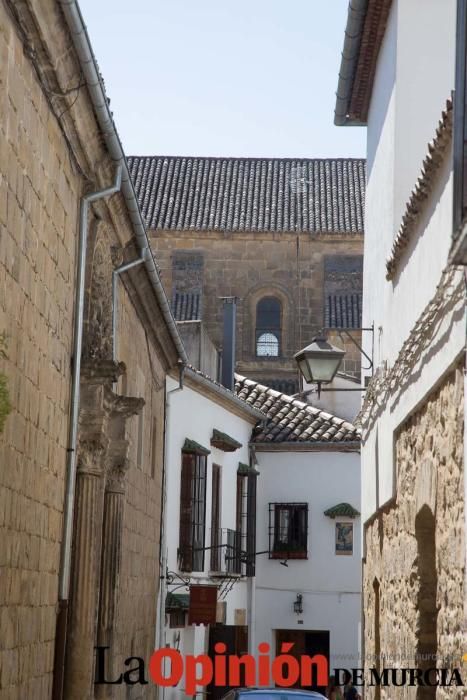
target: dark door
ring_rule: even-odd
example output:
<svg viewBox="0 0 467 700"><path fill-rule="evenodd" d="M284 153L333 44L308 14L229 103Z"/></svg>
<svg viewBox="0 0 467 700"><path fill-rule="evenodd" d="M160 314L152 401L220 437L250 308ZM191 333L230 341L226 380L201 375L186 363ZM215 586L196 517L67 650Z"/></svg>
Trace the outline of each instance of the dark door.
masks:
<svg viewBox="0 0 467 700"><path fill-rule="evenodd" d="M302 655L312 656L318 654L325 656L329 662L330 638L329 631L295 630L276 630L276 655L281 654L281 646L283 642L293 643L293 647L289 653L299 660ZM320 692L324 694L327 686L319 686L315 684L311 686L306 686L306 689ZM298 682L295 687L302 687Z"/></svg>
<svg viewBox="0 0 467 700"><path fill-rule="evenodd" d="M236 655L240 656L248 653L248 628L243 626L226 625L218 624L210 626L209 635L209 644L208 655L213 660L215 655L214 647L216 643L221 642L227 646L226 655ZM217 700L231 689L231 685L222 686L214 685L212 682L207 689L207 695L210 700Z"/></svg>

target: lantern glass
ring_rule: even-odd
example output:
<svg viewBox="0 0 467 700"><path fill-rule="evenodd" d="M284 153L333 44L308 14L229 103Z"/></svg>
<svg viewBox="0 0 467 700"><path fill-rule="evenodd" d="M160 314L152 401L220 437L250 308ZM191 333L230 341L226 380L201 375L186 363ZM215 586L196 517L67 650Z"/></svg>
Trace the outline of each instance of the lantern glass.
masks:
<svg viewBox="0 0 467 700"><path fill-rule="evenodd" d="M332 345L325 338L315 338L310 345L298 352L295 356L299 369L307 383L330 383L333 379L338 370L345 352L345 351Z"/></svg>

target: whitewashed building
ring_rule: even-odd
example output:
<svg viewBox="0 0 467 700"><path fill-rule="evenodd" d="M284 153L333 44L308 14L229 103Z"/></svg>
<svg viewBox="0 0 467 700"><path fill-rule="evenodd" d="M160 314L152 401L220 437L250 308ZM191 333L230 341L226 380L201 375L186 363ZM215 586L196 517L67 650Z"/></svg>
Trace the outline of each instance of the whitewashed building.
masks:
<svg viewBox="0 0 467 700"><path fill-rule="evenodd" d="M375 325L374 356L376 371L369 385L360 416L362 431L362 483L364 652L380 666L383 652L395 663L403 657L405 665L426 668L462 657L465 595L464 364L466 324L464 306L464 270L452 264L462 261L463 237L458 235L453 249L454 211L464 220L463 170L466 10L465 0L351 0L337 94L336 124L367 125L367 177L364 256L363 326ZM454 97L456 126L453 130L452 94L455 86L457 10L459 14L457 42L460 81ZM407 688L391 688L391 697L409 697ZM453 697L452 691L439 689L437 697ZM425 689L423 697L435 697L436 689ZM378 697L378 689L367 688L368 697ZM365 348L371 353L370 337ZM452 137L459 126L459 137Z"/></svg>
<svg viewBox="0 0 467 700"><path fill-rule="evenodd" d="M254 605L250 634L255 646L266 641L270 646L272 656L279 654L281 642L293 642L292 655L323 653L329 658L331 668L357 666L360 641L361 592L360 509L360 435L353 425L318 408L237 375L236 390L239 397L267 414L267 421L253 431L252 444L259 473L257 491L256 526L256 571Z"/></svg>
<svg viewBox="0 0 467 700"><path fill-rule="evenodd" d="M239 398L234 393L197 370L187 367L183 375L182 389L176 376L167 380L166 457L166 472L164 488L164 524L161 548L163 555L162 563L163 581L160 593L160 624L156 639L156 648L167 646L178 649L183 656L209 653L216 641L226 642L229 654L248 653L248 634L249 616L252 605L252 572L245 555L249 547L247 537L252 537L251 524L254 514L254 493L257 473L251 462L249 445L253 427L264 418L264 414ZM205 584L217 587L217 625L190 624L188 613L190 585ZM185 696L183 680L176 688L159 689L159 698L179 700ZM223 694L222 688L204 688L214 698Z"/></svg>

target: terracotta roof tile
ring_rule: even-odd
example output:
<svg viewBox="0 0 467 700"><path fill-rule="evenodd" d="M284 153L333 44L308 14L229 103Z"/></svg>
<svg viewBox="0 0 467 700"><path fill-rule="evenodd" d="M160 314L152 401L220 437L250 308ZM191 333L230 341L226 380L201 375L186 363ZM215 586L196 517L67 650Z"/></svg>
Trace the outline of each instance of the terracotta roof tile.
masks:
<svg viewBox="0 0 467 700"><path fill-rule="evenodd" d="M281 159L177 157L148 156L128 158L128 165L142 213L149 228L162 230L299 231L330 233L363 233L365 184L365 159Z"/></svg>
<svg viewBox="0 0 467 700"><path fill-rule="evenodd" d="M348 421L344 420L294 398L239 375L235 375L235 390L238 396L248 403L263 411L269 419L263 424L254 429L253 442L333 442L360 442L360 431Z"/></svg>

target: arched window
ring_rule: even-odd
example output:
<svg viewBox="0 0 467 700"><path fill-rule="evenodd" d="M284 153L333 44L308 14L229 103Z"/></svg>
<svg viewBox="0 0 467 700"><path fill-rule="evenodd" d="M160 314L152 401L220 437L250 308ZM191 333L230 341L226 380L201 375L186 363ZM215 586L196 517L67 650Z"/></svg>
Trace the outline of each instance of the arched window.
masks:
<svg viewBox="0 0 467 700"><path fill-rule="evenodd" d="M255 336L256 342L256 355L259 357L278 357L280 353L281 327L281 303L276 297L263 297L258 303L256 309L256 332Z"/></svg>

